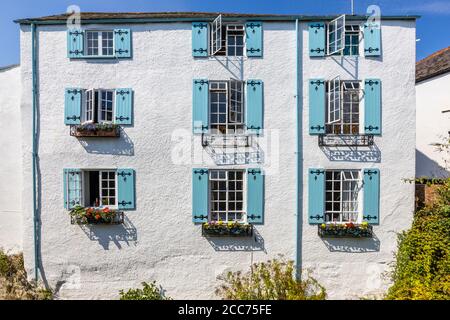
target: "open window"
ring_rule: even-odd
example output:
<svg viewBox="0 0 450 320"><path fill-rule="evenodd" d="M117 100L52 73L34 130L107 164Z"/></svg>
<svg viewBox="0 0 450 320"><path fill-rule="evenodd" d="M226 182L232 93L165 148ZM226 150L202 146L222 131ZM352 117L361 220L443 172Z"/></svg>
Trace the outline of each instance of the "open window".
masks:
<svg viewBox="0 0 450 320"><path fill-rule="evenodd" d="M243 100L244 82L237 80L231 79L227 81L209 81L209 106L210 128L212 134L219 134L228 135L243 134L245 125L244 118L244 105Z"/></svg>
<svg viewBox="0 0 450 320"><path fill-rule="evenodd" d="M357 23L346 21L345 15L342 15L327 24L327 55L334 55L355 56L359 54L359 50L360 36L361 30L360 23Z"/></svg>
<svg viewBox="0 0 450 320"><path fill-rule="evenodd" d="M222 56L244 56L245 40L245 29L244 24L227 22L228 23L222 23L222 15L220 15L211 23L211 36L210 49L211 55Z"/></svg>
<svg viewBox="0 0 450 320"><path fill-rule="evenodd" d="M68 187L68 193L69 197L72 195L77 195L75 198L79 199L77 204L84 207L102 207L117 208L117 196L116 170L84 170L79 172L79 176L77 179L81 179L81 182L77 180L69 180Z"/></svg>
<svg viewBox="0 0 450 320"><path fill-rule="evenodd" d="M327 82L327 106L325 132L326 134L345 135L358 135L360 132L360 98L361 94L360 85L360 81L351 80L347 81L341 81L339 77L337 77Z"/></svg>
<svg viewBox="0 0 450 320"><path fill-rule="evenodd" d="M83 122L94 123L112 123L114 120L114 90L95 89L86 90L86 97L84 105L84 110L82 110L83 116Z"/></svg>
<svg viewBox="0 0 450 320"><path fill-rule="evenodd" d="M328 223L332 222L334 223L353 222L355 223L362 220L360 209L360 197L362 182L360 175L360 170L326 170L325 175L325 190L326 194L325 199L325 222Z"/></svg>

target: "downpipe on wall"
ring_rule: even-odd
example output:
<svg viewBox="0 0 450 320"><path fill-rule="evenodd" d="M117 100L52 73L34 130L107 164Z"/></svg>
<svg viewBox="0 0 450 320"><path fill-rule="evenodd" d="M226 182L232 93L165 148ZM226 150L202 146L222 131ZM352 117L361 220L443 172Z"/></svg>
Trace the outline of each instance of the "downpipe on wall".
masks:
<svg viewBox="0 0 450 320"><path fill-rule="evenodd" d="M39 268L40 264L39 253L39 230L40 226L39 215L39 207L37 201L38 200L37 193L37 118L37 75L36 52L37 48L36 43L36 23L31 23L32 45L32 119L32 164L33 186L33 227L34 249L34 277L35 281L39 281Z"/></svg>
<svg viewBox="0 0 450 320"><path fill-rule="evenodd" d="M295 87L296 109L296 181L296 210L295 253L295 276L297 280L301 280L301 240L302 214L302 203L300 200L300 195L302 191L302 169L300 163L302 161L301 152L301 141L300 137L302 128L301 125L301 108L302 98L300 95L300 88L299 90L300 81L299 77L300 73L300 68L299 35L299 19L295 19L296 53L296 68Z"/></svg>

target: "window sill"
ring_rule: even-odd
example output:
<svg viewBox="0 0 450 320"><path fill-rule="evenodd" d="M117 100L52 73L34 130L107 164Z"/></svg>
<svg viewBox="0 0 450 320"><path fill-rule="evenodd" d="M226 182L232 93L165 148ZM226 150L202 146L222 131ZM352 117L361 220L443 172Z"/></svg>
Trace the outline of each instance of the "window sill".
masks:
<svg viewBox="0 0 450 320"><path fill-rule="evenodd" d="M354 146L372 146L374 143L373 135L361 134L320 134L318 137L318 145L321 147L338 147L343 146L341 147Z"/></svg>
<svg viewBox="0 0 450 320"><path fill-rule="evenodd" d="M231 224L233 225L228 225L228 223L215 223L209 222L211 223L206 223L202 224L202 236L205 237L251 237L253 234L253 224L235 223Z"/></svg>
<svg viewBox="0 0 450 320"><path fill-rule="evenodd" d="M318 235L322 238L369 238L373 237L373 228L371 225L365 224L341 223L331 223L325 224L318 225Z"/></svg>
<svg viewBox="0 0 450 320"><path fill-rule="evenodd" d="M76 137L106 137L113 138L120 137L120 126L116 124L97 124L87 123L89 124L73 125L70 126L70 135Z"/></svg>

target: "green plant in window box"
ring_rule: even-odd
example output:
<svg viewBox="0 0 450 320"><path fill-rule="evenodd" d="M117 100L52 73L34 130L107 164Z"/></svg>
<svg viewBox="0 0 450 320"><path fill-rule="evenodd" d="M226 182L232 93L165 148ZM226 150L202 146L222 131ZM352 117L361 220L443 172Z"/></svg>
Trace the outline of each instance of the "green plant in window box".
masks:
<svg viewBox="0 0 450 320"><path fill-rule="evenodd" d="M72 219L72 223L79 224L108 224L119 223L121 222L120 213L115 210L111 210L109 207L99 208L76 206L70 211L70 215Z"/></svg>
<svg viewBox="0 0 450 320"><path fill-rule="evenodd" d="M318 230L319 236L324 237L348 237L355 238L372 237L372 228L366 221L360 224L356 224L352 222L345 223L332 223L326 224L324 223L320 225Z"/></svg>
<svg viewBox="0 0 450 320"><path fill-rule="evenodd" d="M118 126L117 124L109 123L85 123L87 124L82 124L78 126L77 127L77 131L80 132L91 132L93 133L99 131L105 131L110 132L115 130Z"/></svg>
<svg viewBox="0 0 450 320"><path fill-rule="evenodd" d="M220 220L216 222L216 221L207 222L202 225L202 234L205 236L251 236L253 231L252 225L247 223L243 223L235 221L224 222Z"/></svg>

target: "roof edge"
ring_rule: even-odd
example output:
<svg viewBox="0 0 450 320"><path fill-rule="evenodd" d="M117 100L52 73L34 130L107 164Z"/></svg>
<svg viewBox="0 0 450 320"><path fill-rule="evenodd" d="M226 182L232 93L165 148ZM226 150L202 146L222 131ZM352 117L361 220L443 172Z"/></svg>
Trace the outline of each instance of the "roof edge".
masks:
<svg viewBox="0 0 450 320"><path fill-rule="evenodd" d="M446 69L441 70L438 72L436 72L429 75L417 78L415 83L418 84L424 81L432 79L436 77L444 75L448 73L450 73L450 68L448 68Z"/></svg>
<svg viewBox="0 0 450 320"><path fill-rule="evenodd" d="M20 64L10 64L12 65L8 65L0 67L0 72L5 71L7 71L14 68L19 67L20 67Z"/></svg>
<svg viewBox="0 0 450 320"><path fill-rule="evenodd" d="M205 15L203 16L187 17L174 17L166 18L162 17L154 18L132 17L102 18L81 18L81 24L96 23L100 24L105 23L139 23L162 22L189 22L205 20L206 21L212 21L215 17L211 17L214 13L200 13ZM296 20L305 21L330 20L334 19L339 15L322 15L318 16L296 15L252 15L235 13L230 16L224 16L222 20L231 20L242 19L268 21L291 21ZM20 24L42 24L40 25L62 24L66 24L66 18L59 18L51 19L53 16L47 17L18 19L13 22ZM385 16L381 16L381 20L415 20L420 18L422 16L416 15L387 15ZM350 20L365 20L370 16L364 15L346 15L346 18Z"/></svg>

